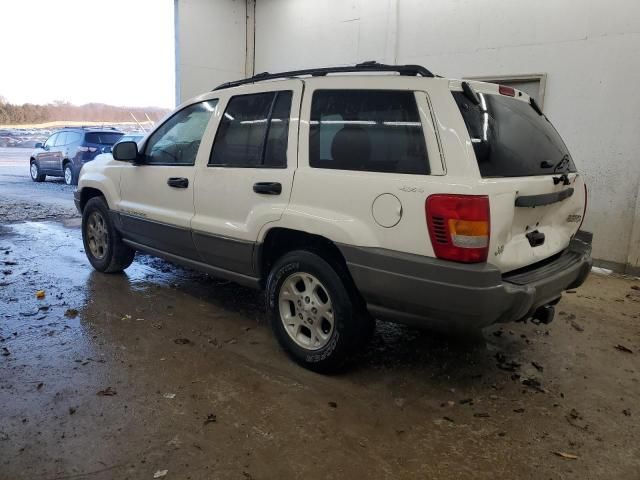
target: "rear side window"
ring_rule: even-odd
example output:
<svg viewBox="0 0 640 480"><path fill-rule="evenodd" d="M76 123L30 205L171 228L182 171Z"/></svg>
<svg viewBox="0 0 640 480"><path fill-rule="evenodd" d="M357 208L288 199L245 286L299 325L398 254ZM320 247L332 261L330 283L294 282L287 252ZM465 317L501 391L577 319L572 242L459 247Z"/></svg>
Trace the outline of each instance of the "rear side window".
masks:
<svg viewBox="0 0 640 480"><path fill-rule="evenodd" d="M409 91L367 90L318 90L313 93L310 123L309 154L310 167L319 168L413 174L429 174L429 165L424 134L417 107L414 93Z"/></svg>
<svg viewBox="0 0 640 480"><path fill-rule="evenodd" d="M113 145L122 137L123 133L107 132L90 132L86 133L85 140L86 143L94 144L107 145Z"/></svg>
<svg viewBox="0 0 640 480"><path fill-rule="evenodd" d="M289 118L291 109L292 91L282 91L234 96L230 100L220 122L208 165L245 168L252 167L283 168L287 166L286 153L288 144Z"/></svg>
<svg viewBox="0 0 640 480"><path fill-rule="evenodd" d="M567 148L557 131L544 115L539 115L529 103L502 95L478 93L480 104L476 105L461 92L453 92L454 98L460 110L469 133L482 177L508 177L546 175L561 172L575 172L576 170Z"/></svg>
<svg viewBox="0 0 640 480"><path fill-rule="evenodd" d="M82 134L81 134L77 132L67 132L67 144L76 143L80 142L82 139Z"/></svg>

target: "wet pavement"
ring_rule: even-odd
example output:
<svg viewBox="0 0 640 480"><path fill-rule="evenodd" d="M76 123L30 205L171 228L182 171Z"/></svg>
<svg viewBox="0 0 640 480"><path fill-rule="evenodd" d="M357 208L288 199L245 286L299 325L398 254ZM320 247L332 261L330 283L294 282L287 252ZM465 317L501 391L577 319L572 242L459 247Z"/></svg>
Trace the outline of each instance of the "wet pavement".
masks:
<svg viewBox="0 0 640 480"><path fill-rule="evenodd" d="M6 223L0 226L0 479L151 479L167 470L165 478L186 479L497 478L614 478L637 479L640 468L640 280L593 274L583 288L564 296L552 325L510 324L493 328L475 337L449 337L381 323L371 345L348 371L336 376L320 376L294 365L280 350L267 327L259 293L140 254L125 274L107 275L92 271L84 255L77 218L47 222Z"/></svg>
<svg viewBox="0 0 640 480"><path fill-rule="evenodd" d="M564 296L552 325L510 324L491 328L476 336L448 337L380 322L371 345L345 373L333 376L316 375L295 365L281 352L266 323L260 293L140 254L125 274L107 275L93 271L85 257L70 188L57 179L35 184L28 176L28 152L0 149L0 479L153 479L259 479L426 478L535 479L640 478L640 280L613 275L593 274L582 288Z"/></svg>
<svg viewBox="0 0 640 480"><path fill-rule="evenodd" d="M29 175L29 160L32 149L16 148L0 148L0 223L9 222L35 220L44 220L58 218L71 218L78 215L73 203L73 191L76 187L65 185L62 178L46 177L46 181L39 183L33 182Z"/></svg>

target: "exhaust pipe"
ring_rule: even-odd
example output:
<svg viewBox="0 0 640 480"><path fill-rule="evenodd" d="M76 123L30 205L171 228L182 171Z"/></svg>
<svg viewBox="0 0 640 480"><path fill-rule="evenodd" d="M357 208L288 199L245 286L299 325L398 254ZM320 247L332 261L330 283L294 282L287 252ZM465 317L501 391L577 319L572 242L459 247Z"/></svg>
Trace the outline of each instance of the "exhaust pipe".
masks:
<svg viewBox="0 0 640 480"><path fill-rule="evenodd" d="M555 314L555 310L554 306L550 305L546 305L541 307L540 307L535 311L533 315L533 319L538 321L538 323L549 324L554 318Z"/></svg>

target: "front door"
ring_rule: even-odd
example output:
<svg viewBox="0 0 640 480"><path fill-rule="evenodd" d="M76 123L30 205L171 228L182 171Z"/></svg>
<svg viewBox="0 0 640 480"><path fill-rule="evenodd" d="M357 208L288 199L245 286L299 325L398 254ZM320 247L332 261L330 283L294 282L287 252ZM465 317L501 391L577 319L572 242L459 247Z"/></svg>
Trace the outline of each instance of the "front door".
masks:
<svg viewBox="0 0 640 480"><path fill-rule="evenodd" d="M201 151L200 146L201 140L215 107L216 99L188 105L174 114L152 134L141 148L140 162L123 167L120 184L121 199L117 208L120 214L123 236L129 240L160 251L192 259L197 258L191 235L190 223L194 213L194 187L195 165L201 155L207 156L208 152Z"/></svg>
<svg viewBox="0 0 640 480"><path fill-rule="evenodd" d="M36 155L36 159L38 163L41 172L51 172L53 169L53 164L54 146L57 139L60 134L59 133L55 133L48 138L43 147Z"/></svg>
<svg viewBox="0 0 640 480"><path fill-rule="evenodd" d="M253 276L253 251L260 231L267 223L279 220L289 202L294 173L297 166L297 139L299 110L303 84L299 79L285 82L278 82L277 90L271 85L252 86L252 94L238 94L222 98L216 114L218 125L214 143L207 150L208 162L198 163L197 188L195 194L195 214L192 224L194 242L202 259L209 264L222 269Z"/></svg>

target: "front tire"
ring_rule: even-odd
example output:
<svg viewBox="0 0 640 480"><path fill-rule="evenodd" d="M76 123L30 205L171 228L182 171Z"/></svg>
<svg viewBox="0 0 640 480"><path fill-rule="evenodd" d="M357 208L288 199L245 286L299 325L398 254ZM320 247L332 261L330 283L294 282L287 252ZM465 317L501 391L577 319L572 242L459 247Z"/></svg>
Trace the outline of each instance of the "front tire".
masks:
<svg viewBox="0 0 640 480"><path fill-rule="evenodd" d="M30 174L32 181L37 182L43 182L45 179L46 175L41 173L40 168L38 164L35 160L33 160L30 165Z"/></svg>
<svg viewBox="0 0 640 480"><path fill-rule="evenodd" d="M130 266L135 256L135 250L124 244L119 233L115 228L111 220L108 207L104 198L100 196L91 198L84 207L82 218L82 235L86 255L93 267L97 270L104 273L118 273Z"/></svg>
<svg viewBox="0 0 640 480"><path fill-rule="evenodd" d="M343 367L351 355L357 351L363 344L361 336L367 332L367 319L360 313L353 295L339 276L336 268L314 252L298 250L286 254L278 260L272 268L267 281L267 305L273 331L281 346L296 362L313 371L325 373L336 371Z"/></svg>

